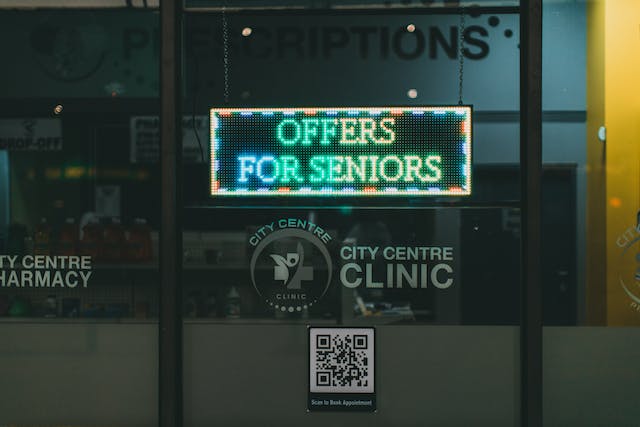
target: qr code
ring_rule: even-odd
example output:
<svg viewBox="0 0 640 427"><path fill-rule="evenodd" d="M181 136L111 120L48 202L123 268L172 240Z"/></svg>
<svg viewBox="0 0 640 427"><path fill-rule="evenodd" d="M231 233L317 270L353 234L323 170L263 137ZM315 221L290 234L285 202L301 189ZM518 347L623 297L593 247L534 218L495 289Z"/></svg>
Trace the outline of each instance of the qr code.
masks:
<svg viewBox="0 0 640 427"><path fill-rule="evenodd" d="M374 340L375 336L372 328L310 328L310 370L310 391L317 393L374 393Z"/></svg>

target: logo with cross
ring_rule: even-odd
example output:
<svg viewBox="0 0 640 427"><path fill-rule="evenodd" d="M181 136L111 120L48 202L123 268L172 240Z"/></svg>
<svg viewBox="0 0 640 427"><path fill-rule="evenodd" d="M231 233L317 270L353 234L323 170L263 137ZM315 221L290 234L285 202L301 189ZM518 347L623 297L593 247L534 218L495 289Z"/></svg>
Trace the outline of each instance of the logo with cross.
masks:
<svg viewBox="0 0 640 427"><path fill-rule="evenodd" d="M275 263L274 270L274 280L281 281L284 283L289 290L302 288L301 281L313 281L313 267L304 265L304 249L302 244L298 243L296 252L292 253L287 253L286 258L277 254L270 254ZM293 274L289 273L293 270Z"/></svg>
<svg viewBox="0 0 640 427"><path fill-rule="evenodd" d="M298 313L308 309L318 302L327 291L331 282L332 272L332 260L326 245L318 236L307 230L296 228L285 228L275 230L264 237L256 247L251 258L250 267L251 280L257 292L268 305L276 311L291 313Z"/></svg>

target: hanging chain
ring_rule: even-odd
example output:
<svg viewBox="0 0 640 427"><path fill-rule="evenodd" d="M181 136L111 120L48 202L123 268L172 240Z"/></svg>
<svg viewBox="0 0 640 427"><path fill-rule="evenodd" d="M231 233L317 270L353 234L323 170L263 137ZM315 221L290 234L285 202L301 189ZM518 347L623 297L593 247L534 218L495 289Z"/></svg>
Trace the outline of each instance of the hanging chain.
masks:
<svg viewBox="0 0 640 427"><path fill-rule="evenodd" d="M461 8L460 16L459 29L459 95L458 104L463 106L463 83L464 61L464 51L463 53L464 45L465 17L465 12L464 8Z"/></svg>
<svg viewBox="0 0 640 427"><path fill-rule="evenodd" d="M227 19L226 10L226 5L223 5L222 10L222 21L223 43L223 54L224 76L224 101L227 105L229 101L229 51L228 44L229 46L228 31Z"/></svg>

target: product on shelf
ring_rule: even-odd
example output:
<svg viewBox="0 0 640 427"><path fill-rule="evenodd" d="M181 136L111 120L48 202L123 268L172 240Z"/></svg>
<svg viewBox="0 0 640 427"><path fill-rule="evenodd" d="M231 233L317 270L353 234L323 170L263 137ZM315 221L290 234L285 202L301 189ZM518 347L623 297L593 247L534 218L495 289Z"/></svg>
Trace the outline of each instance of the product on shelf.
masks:
<svg viewBox="0 0 640 427"><path fill-rule="evenodd" d="M105 310L104 315L108 318L116 318L125 317L129 315L129 305L125 303L110 303L105 305Z"/></svg>
<svg viewBox="0 0 640 427"><path fill-rule="evenodd" d="M135 304L135 317L139 319L144 319L149 317L149 303L146 301L137 301Z"/></svg>
<svg viewBox="0 0 640 427"><path fill-rule="evenodd" d="M23 224L13 223L8 228L8 232L6 246L6 253L9 254L21 256L27 252L26 241L28 236L27 229Z"/></svg>
<svg viewBox="0 0 640 427"><path fill-rule="evenodd" d="M20 297L15 297L11 303L8 312L9 316L16 317L25 317L31 314L30 304L28 300L24 298Z"/></svg>
<svg viewBox="0 0 640 427"><path fill-rule="evenodd" d="M200 296L199 293L194 291L195 292L190 292L188 296L185 301L183 314L185 318L194 318L198 317L198 311L199 300Z"/></svg>
<svg viewBox="0 0 640 427"><path fill-rule="evenodd" d="M127 248L128 260L135 262L147 262L152 260L152 251L151 230L145 219L136 218L133 225L130 227L126 244Z"/></svg>
<svg viewBox="0 0 640 427"><path fill-rule="evenodd" d="M241 301L240 296L235 286L232 286L226 296L225 315L230 318L236 318L240 317L241 311Z"/></svg>
<svg viewBox="0 0 640 427"><path fill-rule="evenodd" d="M57 299L56 295L48 295L45 300L43 310L44 308L44 316L47 317L57 317Z"/></svg>
<svg viewBox="0 0 640 427"><path fill-rule="evenodd" d="M52 230L46 218L42 218L40 224L35 228L34 237L34 254L39 255L51 255L51 250Z"/></svg>
<svg viewBox="0 0 640 427"><path fill-rule="evenodd" d="M125 231L123 226L122 226L119 218L113 218L104 228L103 242L102 249L103 249L101 258L105 261L112 262L120 261L123 257L123 253L125 244Z"/></svg>
<svg viewBox="0 0 640 427"><path fill-rule="evenodd" d="M62 317L78 317L80 313L80 302L79 298L63 298L61 303L62 307Z"/></svg>
<svg viewBox="0 0 640 427"><path fill-rule="evenodd" d="M104 303L97 303L84 303L81 314L82 317L95 318L104 317Z"/></svg>
<svg viewBox="0 0 640 427"><path fill-rule="evenodd" d="M79 247L81 254L90 256L94 259L99 260L103 242L103 229L96 218L91 218L87 224L82 229L82 235Z"/></svg>
<svg viewBox="0 0 640 427"><path fill-rule="evenodd" d="M67 218L60 229L57 245L57 253L60 255L67 255L69 256L77 254L77 250L79 237L79 229L75 222L74 218Z"/></svg>
<svg viewBox="0 0 640 427"><path fill-rule="evenodd" d="M208 292L206 298L204 302L204 315L207 317L216 317L217 315L216 298L215 292Z"/></svg>

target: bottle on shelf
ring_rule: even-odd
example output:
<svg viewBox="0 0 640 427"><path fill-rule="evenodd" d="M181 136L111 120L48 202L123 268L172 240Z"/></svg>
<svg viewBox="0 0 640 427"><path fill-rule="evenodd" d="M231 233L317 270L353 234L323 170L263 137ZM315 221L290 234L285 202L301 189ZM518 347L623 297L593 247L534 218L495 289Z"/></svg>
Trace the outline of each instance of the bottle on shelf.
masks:
<svg viewBox="0 0 640 427"><path fill-rule="evenodd" d="M61 227L57 244L57 253L61 255L76 255L79 237L79 230L74 218L69 217Z"/></svg>
<svg viewBox="0 0 640 427"><path fill-rule="evenodd" d="M79 317L80 309L80 298L63 298L61 302L61 313L62 317Z"/></svg>
<svg viewBox="0 0 640 427"><path fill-rule="evenodd" d="M235 286L232 286L226 296L225 313L226 317L231 318L239 318L241 313L241 301L240 296Z"/></svg>
<svg viewBox="0 0 640 427"><path fill-rule="evenodd" d="M58 308L57 299L56 295L50 294L52 295L48 295L44 302L44 316L49 318L56 317L57 317L58 312Z"/></svg>
<svg viewBox="0 0 640 427"><path fill-rule="evenodd" d="M152 260L152 251L151 230L145 219L140 218L136 218L128 233L128 237L126 242L128 259L133 262L148 262Z"/></svg>
<svg viewBox="0 0 640 427"><path fill-rule="evenodd" d="M52 230L46 218L42 218L40 224L35 228L34 235L34 255L51 255L51 240Z"/></svg>
<svg viewBox="0 0 640 427"><path fill-rule="evenodd" d="M31 315L30 301L23 297L15 297L12 301L9 308L8 312L9 316L16 317L25 317Z"/></svg>
<svg viewBox="0 0 640 427"><path fill-rule="evenodd" d="M184 308L183 316L186 318L194 318L198 317L199 299L200 296L198 292L194 291L189 293L189 294L185 301Z"/></svg>
<svg viewBox="0 0 640 427"><path fill-rule="evenodd" d="M204 316L212 318L217 317L216 293L212 291L208 292L204 301Z"/></svg>
<svg viewBox="0 0 640 427"><path fill-rule="evenodd" d="M102 251L103 237L103 229L97 218L92 217L82 229L82 236L80 240L80 254L90 256L95 260L100 260L100 256Z"/></svg>
<svg viewBox="0 0 640 427"><path fill-rule="evenodd" d="M109 262L115 262L120 261L123 257L123 252L125 244L125 232L119 218L112 218L110 222L104 227L103 250L102 259Z"/></svg>

